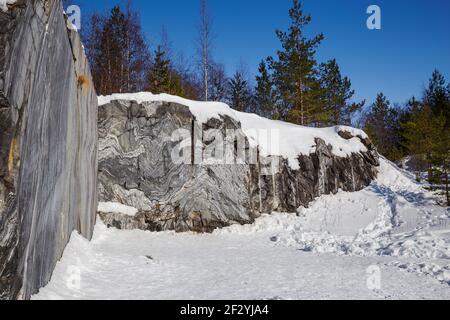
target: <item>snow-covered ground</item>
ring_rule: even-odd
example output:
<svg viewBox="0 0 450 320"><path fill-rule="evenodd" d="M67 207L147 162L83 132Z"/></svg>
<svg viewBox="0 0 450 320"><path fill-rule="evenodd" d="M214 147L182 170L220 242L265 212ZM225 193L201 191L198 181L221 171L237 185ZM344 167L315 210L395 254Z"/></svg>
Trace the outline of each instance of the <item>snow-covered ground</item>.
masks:
<svg viewBox="0 0 450 320"><path fill-rule="evenodd" d="M109 213L117 213L132 217L134 217L138 212L139 211L135 208L131 207L118 203L110 202L100 202L98 205L98 212Z"/></svg>
<svg viewBox="0 0 450 320"><path fill-rule="evenodd" d="M436 206L434 197L412 181L409 175L383 159L378 180L361 192L323 196L306 209L302 208L297 213L263 216L252 225L230 227L211 234L178 234L170 232L157 233L108 229L101 222L97 224L93 241L89 242L74 233L61 261L57 266L51 282L33 299L450 299L450 212L448 208Z"/></svg>

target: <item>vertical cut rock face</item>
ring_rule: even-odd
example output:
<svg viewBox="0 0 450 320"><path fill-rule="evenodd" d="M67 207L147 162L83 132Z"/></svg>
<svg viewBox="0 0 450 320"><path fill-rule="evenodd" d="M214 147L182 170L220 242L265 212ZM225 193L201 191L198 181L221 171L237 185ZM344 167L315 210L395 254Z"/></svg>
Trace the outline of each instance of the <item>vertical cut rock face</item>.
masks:
<svg viewBox="0 0 450 320"><path fill-rule="evenodd" d="M276 212L294 212L301 206L306 206L320 195L336 193L340 190L356 191L368 186L377 175L378 154L366 136L356 136L351 128L333 130L333 141L337 140L341 145L358 144L361 150L344 156L336 156L332 146L319 137L311 140L311 151L306 155L299 154L295 160L298 165L293 168L283 156L263 157L258 146L251 144L243 129L238 117L222 114L202 122L193 114L188 106L179 103L164 101L138 102L130 100L112 100L99 107L99 196L101 202L116 202L137 208L139 212L133 217L114 212L101 212L100 216L108 225L120 228L136 228L155 231L165 230L210 232L216 228L237 224L251 223L262 214ZM210 147L218 139L224 142L224 148L236 159L245 159L240 162L221 164L204 163L204 157ZM228 130L233 130L235 141L243 140L242 148L227 147ZM278 168L271 174L267 174L270 163L278 163ZM184 157L183 163L174 160L174 154ZM244 153L245 157L239 157L237 153ZM298 144L310 142L299 140ZM308 128L304 128L305 132L310 132Z"/></svg>
<svg viewBox="0 0 450 320"><path fill-rule="evenodd" d="M97 180L97 100L95 91L92 85L90 71L78 33L72 30L64 15L60 0L18 0L4 12L0 9L0 299L22 298L27 299L49 281L56 263L60 258L72 232L76 230L87 238L92 236L97 203L96 188Z"/></svg>

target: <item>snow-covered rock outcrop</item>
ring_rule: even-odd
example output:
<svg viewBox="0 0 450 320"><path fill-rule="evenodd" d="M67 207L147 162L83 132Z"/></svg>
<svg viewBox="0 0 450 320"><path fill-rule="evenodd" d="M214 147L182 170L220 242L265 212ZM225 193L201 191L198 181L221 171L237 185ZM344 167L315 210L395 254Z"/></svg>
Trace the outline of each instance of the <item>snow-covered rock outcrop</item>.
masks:
<svg viewBox="0 0 450 320"><path fill-rule="evenodd" d="M87 238L91 238L95 221L97 202L96 192L97 178L97 97L91 81L91 75L79 35L68 27L60 0L1 1L0 12L0 299L28 298L49 281L56 262L60 257L74 229Z"/></svg>
<svg viewBox="0 0 450 320"><path fill-rule="evenodd" d="M101 210L100 215L107 224L120 228L138 228L146 230L165 230L209 232L216 228L236 224L251 223L263 213L282 212L295 212L300 206L306 206L320 195L337 193L339 189L346 191L355 191L366 188L377 175L378 154L365 133L359 130L347 127L316 129L265 119L252 114L236 112L224 104L197 102L163 94L140 93L99 97L99 201L118 203L136 208L138 212L133 216L122 214L116 210Z"/></svg>

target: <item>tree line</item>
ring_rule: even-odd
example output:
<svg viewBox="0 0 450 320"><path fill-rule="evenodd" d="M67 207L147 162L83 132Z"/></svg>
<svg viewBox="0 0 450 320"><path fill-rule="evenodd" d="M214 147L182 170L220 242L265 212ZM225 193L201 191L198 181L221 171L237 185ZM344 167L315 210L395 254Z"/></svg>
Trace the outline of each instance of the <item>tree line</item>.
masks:
<svg viewBox="0 0 450 320"><path fill-rule="evenodd" d="M129 0L123 8L117 5L106 15L92 14L88 29L82 33L91 67L95 86L99 94L105 95L116 93L146 91L172 94L195 100L218 101L227 103L235 110L255 113L268 118L286 121L301 125L318 127L342 124L349 125L358 125L366 130L381 153L391 160L399 160L409 156L411 164L417 172L427 171L430 182L445 182L448 201L448 190L450 86L438 71L434 72L427 88L420 99L413 98L404 106L392 105L384 94L380 93L373 104L364 111L365 101L354 101L354 92L350 79L343 75L336 59L319 63L315 54L325 38L323 34L307 37L305 31L312 20L311 16L305 13L299 0L294 0L289 13L290 24L288 30L275 30L280 46L275 55L261 59L255 81L249 78L243 63L231 77L227 76L224 65L215 60L212 53L213 25L206 0L200 0L200 7L197 42L198 50L197 58L186 59L173 53L167 34L163 29L160 42L151 51L141 28L139 16ZM355 124L356 115L362 115L360 122Z"/></svg>
<svg viewBox="0 0 450 320"><path fill-rule="evenodd" d="M143 33L138 14L133 8L129 0L124 9L117 4L108 15L93 14L90 19L89 27L83 34L97 92L103 95L126 92L147 91L154 93L167 93L198 100L227 102L235 110L254 112L266 117L293 122L301 125L318 126L338 124L351 124L353 114L361 110L365 102L355 103L350 102L354 94L349 79L341 75L340 67L335 59L319 64L315 57L317 48L324 38L322 34L310 39L305 36L304 30L311 21L311 16L304 14L300 1L294 0L289 14L292 26L286 31L276 30L281 48L275 57L269 57L261 61L258 74L254 80L249 79L244 67L239 67L231 77L227 76L223 65L215 60L212 55L212 20L208 11L207 0L200 0L200 8L198 32L198 60L194 66L189 62L177 63L168 43L159 43L151 52Z"/></svg>
<svg viewBox="0 0 450 320"><path fill-rule="evenodd" d="M399 161L407 158L409 167L415 172L419 181L423 178L420 173L426 172L428 182L433 185L442 185L441 189L445 190L446 203L450 206L449 187L450 143L450 84L439 71L435 69L420 100L413 96L405 105L393 105L383 93L379 93L371 108L365 113L362 123L364 129L369 135L381 154L393 161Z"/></svg>

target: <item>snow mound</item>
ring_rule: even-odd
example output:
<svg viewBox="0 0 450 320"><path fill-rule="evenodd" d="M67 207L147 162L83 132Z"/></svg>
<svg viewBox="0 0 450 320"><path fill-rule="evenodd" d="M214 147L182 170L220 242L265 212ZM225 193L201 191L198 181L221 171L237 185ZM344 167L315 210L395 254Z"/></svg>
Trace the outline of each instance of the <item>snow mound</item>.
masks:
<svg viewBox="0 0 450 320"><path fill-rule="evenodd" d="M381 185L388 186L392 189L396 191L405 190L412 191L425 192L420 184L417 183L414 179L414 175L407 171L400 169L397 165L384 158L380 160L380 165L378 169L379 173L377 179L377 183Z"/></svg>
<svg viewBox="0 0 450 320"><path fill-rule="evenodd" d="M100 202L98 206L98 212L105 213L114 213L121 214L133 217L137 214L138 210L135 208L118 203L112 202Z"/></svg>
<svg viewBox="0 0 450 320"><path fill-rule="evenodd" d="M99 96L98 99L99 106L104 105L116 100L131 101L135 101L140 104L147 102L156 102L160 101L180 104L188 107L197 120L202 123L206 123L209 119L214 118L220 119L223 116L228 116L241 123L242 128L251 143L252 147L259 147L262 156L279 156L287 159L291 168L295 170L299 170L299 165L297 159L298 155L309 155L315 151L315 138L320 138L333 147L332 153L339 157L347 157L353 153L366 152L368 151L358 136L364 139L368 136L361 130L343 126L326 128L313 128L296 125L280 121L276 121L267 119L254 114L239 112L232 109L226 104L218 102L204 102L194 101L166 94L153 94L146 92L132 94L115 94L108 96ZM351 133L355 137L348 140L341 137L338 133L341 129Z"/></svg>
<svg viewBox="0 0 450 320"><path fill-rule="evenodd" d="M353 137L359 137L363 139L368 139L369 137L363 130L347 126L344 126L340 125L335 127L336 131L336 133L342 132L346 132L350 133Z"/></svg>
<svg viewBox="0 0 450 320"><path fill-rule="evenodd" d="M301 227L298 219L295 214L281 213L272 213L271 215L265 214L260 217L252 224L241 225L237 224L231 226L226 228L221 229L217 229L212 233L215 235L225 235L238 234L245 235L250 234L282 232L294 232L301 231Z"/></svg>
<svg viewBox="0 0 450 320"><path fill-rule="evenodd" d="M446 209L437 205L435 198L387 160L381 159L379 178L364 190L354 193L340 192L335 195L324 195L312 203L309 208L299 208L297 214L275 214L261 217L251 226L233 226L216 232L223 234L230 233L239 234L264 233L278 245L293 246L302 251L317 253L332 253L342 255L375 256L406 257L420 259L450 259L450 217Z"/></svg>
<svg viewBox="0 0 450 320"><path fill-rule="evenodd" d="M262 156L280 156L288 160L291 168L295 170L299 169L297 157L300 155L309 155L315 151L316 142L316 138L320 138L333 147L332 153L339 157L345 157L349 156L353 153L365 152L369 151L357 137L347 140L339 136L337 127L321 128L316 128L306 127L284 122L266 119L255 114L236 112L236 119L241 123L243 131L247 136L254 147L258 145Z"/></svg>
<svg viewBox="0 0 450 320"><path fill-rule="evenodd" d="M450 285L450 265L444 266L439 265L435 263L428 263L424 262L420 263L409 263L395 262L390 265L395 266L408 272L432 277L441 282Z"/></svg>

